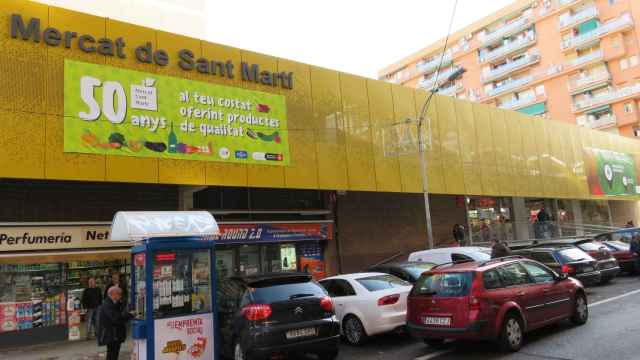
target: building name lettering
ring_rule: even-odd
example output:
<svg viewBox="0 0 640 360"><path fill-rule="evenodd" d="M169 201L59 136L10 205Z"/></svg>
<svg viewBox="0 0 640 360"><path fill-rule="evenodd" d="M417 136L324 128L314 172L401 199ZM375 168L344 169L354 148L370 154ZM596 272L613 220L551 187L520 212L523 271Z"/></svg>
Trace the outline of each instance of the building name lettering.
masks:
<svg viewBox="0 0 640 360"><path fill-rule="evenodd" d="M28 232L24 232L21 236L12 236L8 234L4 233L0 233L0 245L24 245L47 244L68 244L72 242L72 235L67 234L63 232L59 234L53 235L32 235Z"/></svg>
<svg viewBox="0 0 640 360"><path fill-rule="evenodd" d="M111 39L106 37L97 38L89 34L79 34L73 31L61 31L53 27L41 29L41 22L39 18L30 18L26 23L21 14L12 14L10 30L12 39L31 40L36 43L44 42L47 46L69 48L76 47L86 53L94 53L115 58L123 59L127 58L126 48L127 44L123 38ZM177 52L177 64L184 71L195 71L199 73L231 79L235 79L239 71L239 76L242 81L250 82L267 86L293 89L294 76L293 72L276 72L261 70L258 64L251 64L244 61L240 63L239 70L231 60L224 61L199 57L190 49L182 49ZM165 67L171 63L171 56L166 50L154 48L151 42L147 42L132 50L138 62Z"/></svg>

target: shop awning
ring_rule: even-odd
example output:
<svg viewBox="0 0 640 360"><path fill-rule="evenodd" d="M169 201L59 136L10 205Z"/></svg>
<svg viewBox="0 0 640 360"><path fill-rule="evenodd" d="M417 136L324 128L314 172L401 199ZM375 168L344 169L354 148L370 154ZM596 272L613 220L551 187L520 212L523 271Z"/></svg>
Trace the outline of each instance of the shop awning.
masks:
<svg viewBox="0 0 640 360"><path fill-rule="evenodd" d="M594 30L599 26L599 23L597 19L592 19L583 23L578 26L578 33L580 34L584 34Z"/></svg>
<svg viewBox="0 0 640 360"><path fill-rule="evenodd" d="M113 241L134 241L152 238L171 237L205 237L209 238L219 234L219 229L217 223L211 214L206 211L145 211L135 212L120 212L116 213L112 226L110 239Z"/></svg>
<svg viewBox="0 0 640 360"><path fill-rule="evenodd" d="M525 107L518 110L517 111L525 114L533 116L542 114L546 112L547 111L546 106L546 102L542 102L536 104Z"/></svg>
<svg viewBox="0 0 640 360"><path fill-rule="evenodd" d="M586 114L590 114L602 112L611 110L611 105L604 105L590 110L586 112Z"/></svg>

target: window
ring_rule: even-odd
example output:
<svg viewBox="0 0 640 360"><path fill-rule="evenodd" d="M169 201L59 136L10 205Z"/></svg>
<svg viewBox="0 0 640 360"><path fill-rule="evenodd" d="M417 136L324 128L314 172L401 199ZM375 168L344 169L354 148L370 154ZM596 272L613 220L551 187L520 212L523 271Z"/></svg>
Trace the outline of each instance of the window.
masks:
<svg viewBox="0 0 640 360"><path fill-rule="evenodd" d="M556 260L550 252L531 252L528 257L532 258L532 259L540 262L546 264L552 264L557 262Z"/></svg>
<svg viewBox="0 0 640 360"><path fill-rule="evenodd" d="M327 296L323 288L313 281L306 281L304 282L274 283L268 282L253 284L250 290L253 300L256 303L269 304L281 301L287 301L294 297L311 296L320 297Z"/></svg>
<svg viewBox="0 0 640 360"><path fill-rule="evenodd" d="M465 262L474 261L474 259L464 254L452 253L451 256L452 261L455 262Z"/></svg>
<svg viewBox="0 0 640 360"><path fill-rule="evenodd" d="M530 281L527 273L525 269L521 265L517 263L514 263L497 269L500 275L504 286L507 287L512 286L516 286L526 284Z"/></svg>
<svg viewBox="0 0 640 360"><path fill-rule="evenodd" d="M566 262L570 262L586 260L590 260L590 256L588 254L581 250L577 248L568 248L560 251L558 252L561 256Z"/></svg>
<svg viewBox="0 0 640 360"><path fill-rule="evenodd" d="M608 0L609 5L615 5L617 1L617 0Z"/></svg>
<svg viewBox="0 0 640 360"><path fill-rule="evenodd" d="M633 113L633 104L629 102L624 104L624 112L628 114Z"/></svg>
<svg viewBox="0 0 640 360"><path fill-rule="evenodd" d="M357 279L356 281L369 291L372 292L383 290L396 288L404 286L411 286L411 284L392 275L378 275Z"/></svg>
<svg viewBox="0 0 640 360"><path fill-rule="evenodd" d="M491 290L492 289L497 289L502 287L502 283L497 271L493 270L490 270L483 273L483 277L484 285L485 289Z"/></svg>
<svg viewBox="0 0 640 360"><path fill-rule="evenodd" d="M546 269L540 266L533 263L527 262L523 262L522 264L529 274L534 283L543 283L550 282L554 281L554 277L552 273Z"/></svg>
<svg viewBox="0 0 640 360"><path fill-rule="evenodd" d="M473 272L461 272L459 273L431 273L421 276L416 283L412 291L413 295L430 295L444 297L458 297L467 296L470 291L473 279Z"/></svg>
<svg viewBox="0 0 640 360"><path fill-rule="evenodd" d="M355 291L348 281L339 279L332 280L328 280L320 283L327 291L331 297L337 297L352 296L357 295Z"/></svg>

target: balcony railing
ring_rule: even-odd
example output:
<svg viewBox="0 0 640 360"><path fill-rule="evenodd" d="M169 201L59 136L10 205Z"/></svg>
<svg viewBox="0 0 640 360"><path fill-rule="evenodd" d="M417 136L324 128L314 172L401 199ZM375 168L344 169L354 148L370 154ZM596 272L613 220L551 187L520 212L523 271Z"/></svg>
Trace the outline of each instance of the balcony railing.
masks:
<svg viewBox="0 0 640 360"><path fill-rule="evenodd" d="M529 75L522 78L515 80L510 81L503 84L488 91L487 92L487 96L490 97L496 96L503 93L513 90L533 81L534 77L533 75Z"/></svg>
<svg viewBox="0 0 640 360"><path fill-rule="evenodd" d="M524 107L525 106L533 103L536 102L537 97L534 95L530 96L528 96L517 99L513 99L507 102L502 103L499 107L499 108L512 110Z"/></svg>
<svg viewBox="0 0 640 360"><path fill-rule="evenodd" d="M528 54L519 59L497 67L482 75L483 82L488 82L493 81L514 71L522 68L537 62L540 60L540 56L538 52L533 52L535 53Z"/></svg>
<svg viewBox="0 0 640 360"><path fill-rule="evenodd" d="M429 78L420 80L418 83L418 87L422 89L430 90L434 86L436 79L436 75L437 77L438 85L440 85L447 81L448 77L452 74L461 68L458 66L453 66L443 72L438 73L440 74L435 74Z"/></svg>
<svg viewBox="0 0 640 360"><path fill-rule="evenodd" d="M495 60L531 45L536 42L536 37L535 33L531 32L524 37L504 45L492 51L480 51L480 62L484 62L491 61Z"/></svg>
<svg viewBox="0 0 640 360"><path fill-rule="evenodd" d="M576 101L573 105L573 111L576 112L583 111L596 106L606 105L620 99L640 94L640 83L636 83L636 84L612 90L605 93L600 94L596 96Z"/></svg>
<svg viewBox="0 0 640 360"><path fill-rule="evenodd" d="M442 88L438 90L438 94L444 95L447 96L454 96L463 88L462 83L456 83L454 84L449 86L445 88Z"/></svg>
<svg viewBox="0 0 640 360"><path fill-rule="evenodd" d="M576 67L590 62L594 60L601 59L605 56L602 50L598 50L589 54L579 57L568 62L569 67Z"/></svg>
<svg viewBox="0 0 640 360"><path fill-rule="evenodd" d="M618 18L610 21L589 32L563 40L561 46L562 50L566 50L572 48L591 42L608 33L633 25L633 21L630 14L627 13Z"/></svg>
<svg viewBox="0 0 640 360"><path fill-rule="evenodd" d="M441 54L436 56L432 59L428 61L424 61L420 62L416 65L418 72L425 74L431 73L435 71L439 66L442 58L442 66L446 66L452 63L453 57L451 53L447 52L443 58Z"/></svg>
<svg viewBox="0 0 640 360"><path fill-rule="evenodd" d="M492 32L485 35L481 42L485 45L493 44L502 40L502 38L509 36L526 29L531 24L531 20L529 16L524 16L508 24L506 24Z"/></svg>
<svg viewBox="0 0 640 360"><path fill-rule="evenodd" d="M570 5L580 0L559 0L558 3L560 7Z"/></svg>
<svg viewBox="0 0 640 360"><path fill-rule="evenodd" d="M611 80L611 76L609 72L605 70L606 71L599 71L595 73L584 76L585 75L577 75L570 78L568 83L568 87L571 92L579 91L580 89L584 89L591 86L604 82Z"/></svg>
<svg viewBox="0 0 640 360"><path fill-rule="evenodd" d="M612 126L617 124L617 119L615 115L611 114L604 115L597 119L590 119L589 116L585 116L582 120L578 120L578 125L593 129L597 129Z"/></svg>
<svg viewBox="0 0 640 360"><path fill-rule="evenodd" d="M580 11L566 18L560 19L560 29L575 25L596 17L599 13L597 8L595 6L591 6Z"/></svg>

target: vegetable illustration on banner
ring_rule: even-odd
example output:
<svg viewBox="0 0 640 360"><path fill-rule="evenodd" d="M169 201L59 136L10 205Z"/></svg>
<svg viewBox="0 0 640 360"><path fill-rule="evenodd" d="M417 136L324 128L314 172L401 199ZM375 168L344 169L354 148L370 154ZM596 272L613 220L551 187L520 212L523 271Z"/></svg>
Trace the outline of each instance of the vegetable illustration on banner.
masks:
<svg viewBox="0 0 640 360"><path fill-rule="evenodd" d="M585 148L584 151L586 173L591 195L606 195L610 196L631 195L636 195L640 194L640 190L636 160L633 155L629 154L594 148Z"/></svg>
<svg viewBox="0 0 640 360"><path fill-rule="evenodd" d="M255 91L92 64L65 60L65 89L64 152L213 161L287 166L290 162L285 98L280 95Z"/></svg>

